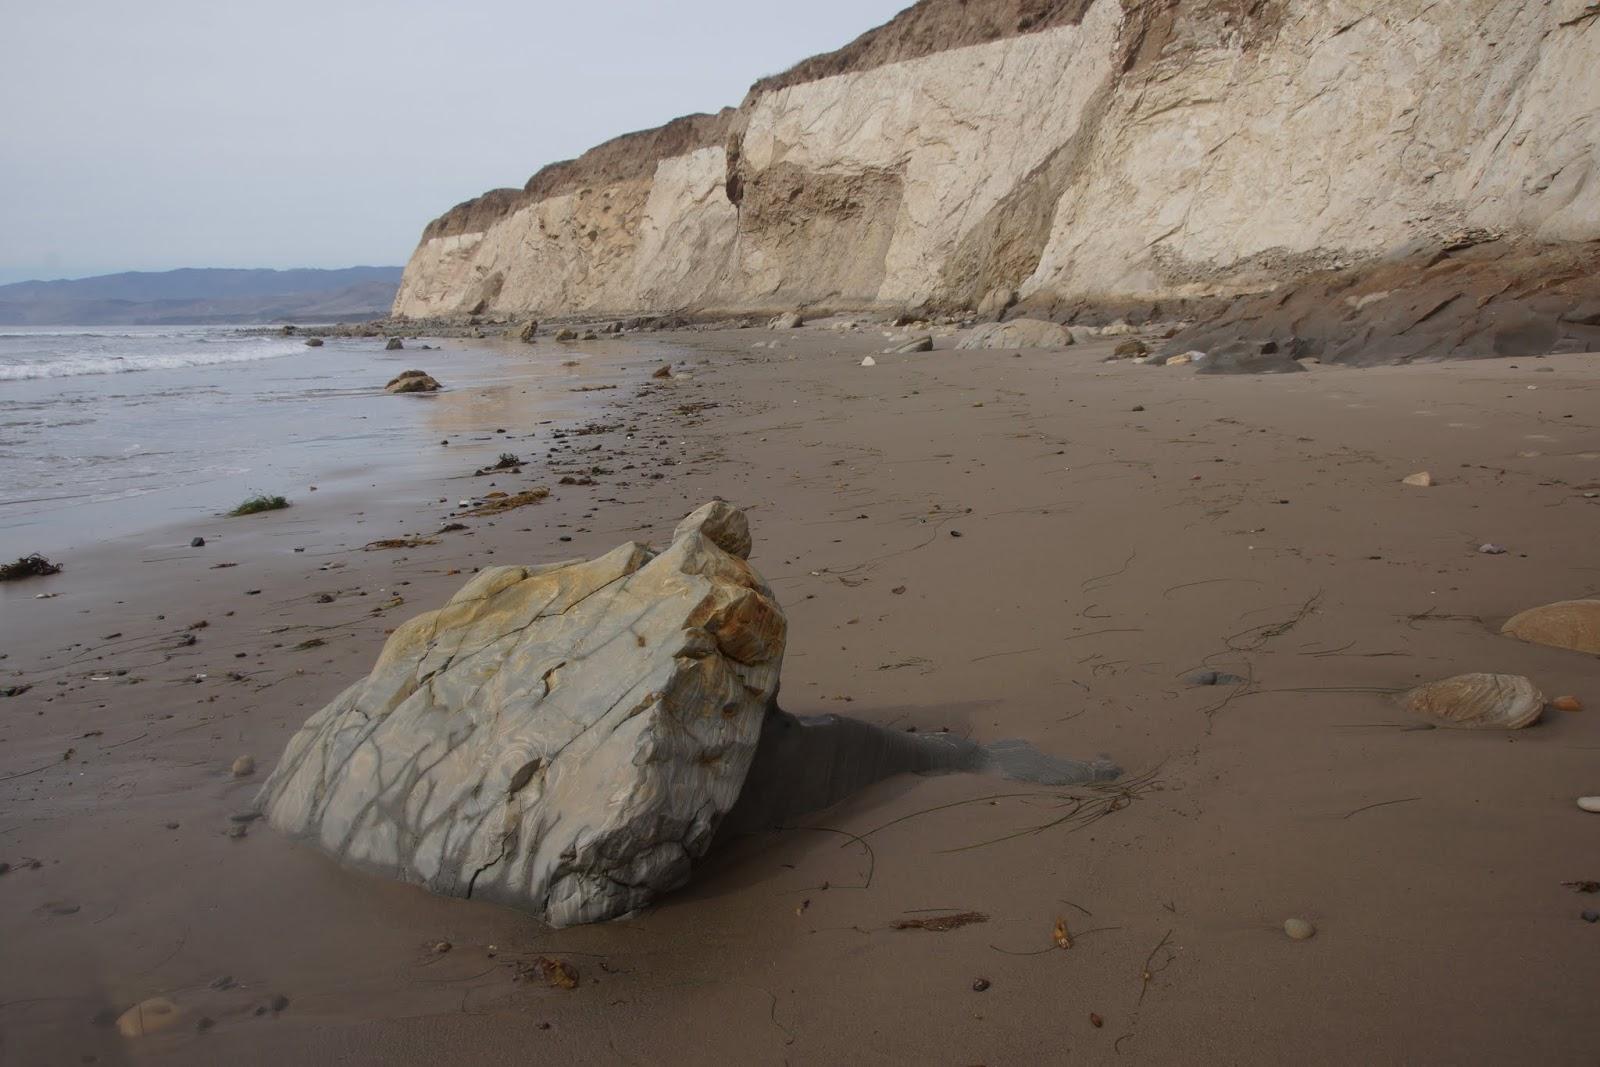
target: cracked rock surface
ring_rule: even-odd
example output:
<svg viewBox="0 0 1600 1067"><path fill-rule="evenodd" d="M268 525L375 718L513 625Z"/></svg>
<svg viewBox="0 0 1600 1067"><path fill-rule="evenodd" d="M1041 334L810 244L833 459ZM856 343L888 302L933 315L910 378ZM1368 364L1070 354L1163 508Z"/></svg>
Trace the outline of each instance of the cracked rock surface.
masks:
<svg viewBox="0 0 1600 1067"><path fill-rule="evenodd" d="M683 884L741 791L779 675L786 637L786 621L765 583L745 560L751 543L743 513L715 501L686 518L664 550L628 543L595 560L489 569L475 576L442 608L412 619L393 633L371 672L310 719L294 737L258 799L273 827L316 845L345 862L450 895L485 898L527 909L557 927L618 917Z"/></svg>

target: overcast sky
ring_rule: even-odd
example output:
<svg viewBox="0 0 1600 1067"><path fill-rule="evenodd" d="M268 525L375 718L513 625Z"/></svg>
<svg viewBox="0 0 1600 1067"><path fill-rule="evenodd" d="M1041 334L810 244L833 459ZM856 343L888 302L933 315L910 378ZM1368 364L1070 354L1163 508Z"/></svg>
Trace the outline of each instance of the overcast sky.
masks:
<svg viewBox="0 0 1600 1067"><path fill-rule="evenodd" d="M686 114L738 103L751 82L816 52L829 51L891 16L911 0L810 0L804 5L726 0L385 0L285 0L249 4L218 0L0 0L0 282L194 266L331 266L404 263L428 219L490 187L519 186L543 163L575 156L599 141Z"/></svg>

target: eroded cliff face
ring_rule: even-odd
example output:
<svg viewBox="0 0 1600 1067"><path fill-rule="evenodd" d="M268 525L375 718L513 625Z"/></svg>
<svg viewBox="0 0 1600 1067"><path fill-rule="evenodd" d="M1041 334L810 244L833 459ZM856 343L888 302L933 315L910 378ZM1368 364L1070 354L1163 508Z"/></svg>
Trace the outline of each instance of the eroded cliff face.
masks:
<svg viewBox="0 0 1600 1067"><path fill-rule="evenodd" d="M1329 0L927 0L843 49L758 84L740 107L620 139L535 176L524 190L498 190L431 223L409 265L394 310L401 315L753 310L804 305L967 308L1011 290L1032 306L1107 304L1248 293L1477 227L1523 243L1600 240L1600 6L1581 0L1393 0L1380 6Z"/></svg>

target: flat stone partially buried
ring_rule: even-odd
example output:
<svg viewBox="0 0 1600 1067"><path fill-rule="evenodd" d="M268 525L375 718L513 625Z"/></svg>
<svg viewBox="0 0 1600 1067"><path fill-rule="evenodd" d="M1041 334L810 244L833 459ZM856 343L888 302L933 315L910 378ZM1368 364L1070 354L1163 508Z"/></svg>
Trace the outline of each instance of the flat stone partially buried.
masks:
<svg viewBox="0 0 1600 1067"><path fill-rule="evenodd" d="M1545 702L1543 694L1530 680L1521 676L1471 672L1414 688L1403 695L1400 700L1408 709L1438 726L1479 729L1520 729L1539 719Z"/></svg>
<svg viewBox="0 0 1600 1067"><path fill-rule="evenodd" d="M662 551L628 543L595 560L485 570L441 608L412 619L393 633L372 671L305 723L258 798L272 825L350 863L450 895L486 898L525 908L557 927L625 915L684 883L742 789L769 703L775 698L786 636L786 621L764 582L744 560L749 530L739 511L719 502L696 511Z"/></svg>

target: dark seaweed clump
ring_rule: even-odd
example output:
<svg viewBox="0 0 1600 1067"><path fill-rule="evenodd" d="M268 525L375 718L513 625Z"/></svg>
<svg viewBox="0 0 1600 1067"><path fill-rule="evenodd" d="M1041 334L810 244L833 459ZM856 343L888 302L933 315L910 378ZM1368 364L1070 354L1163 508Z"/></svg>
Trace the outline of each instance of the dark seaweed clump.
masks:
<svg viewBox="0 0 1600 1067"><path fill-rule="evenodd" d="M0 581L11 581L30 577L52 575L61 572L62 566L52 562L38 553L22 557L11 563L0 565Z"/></svg>

